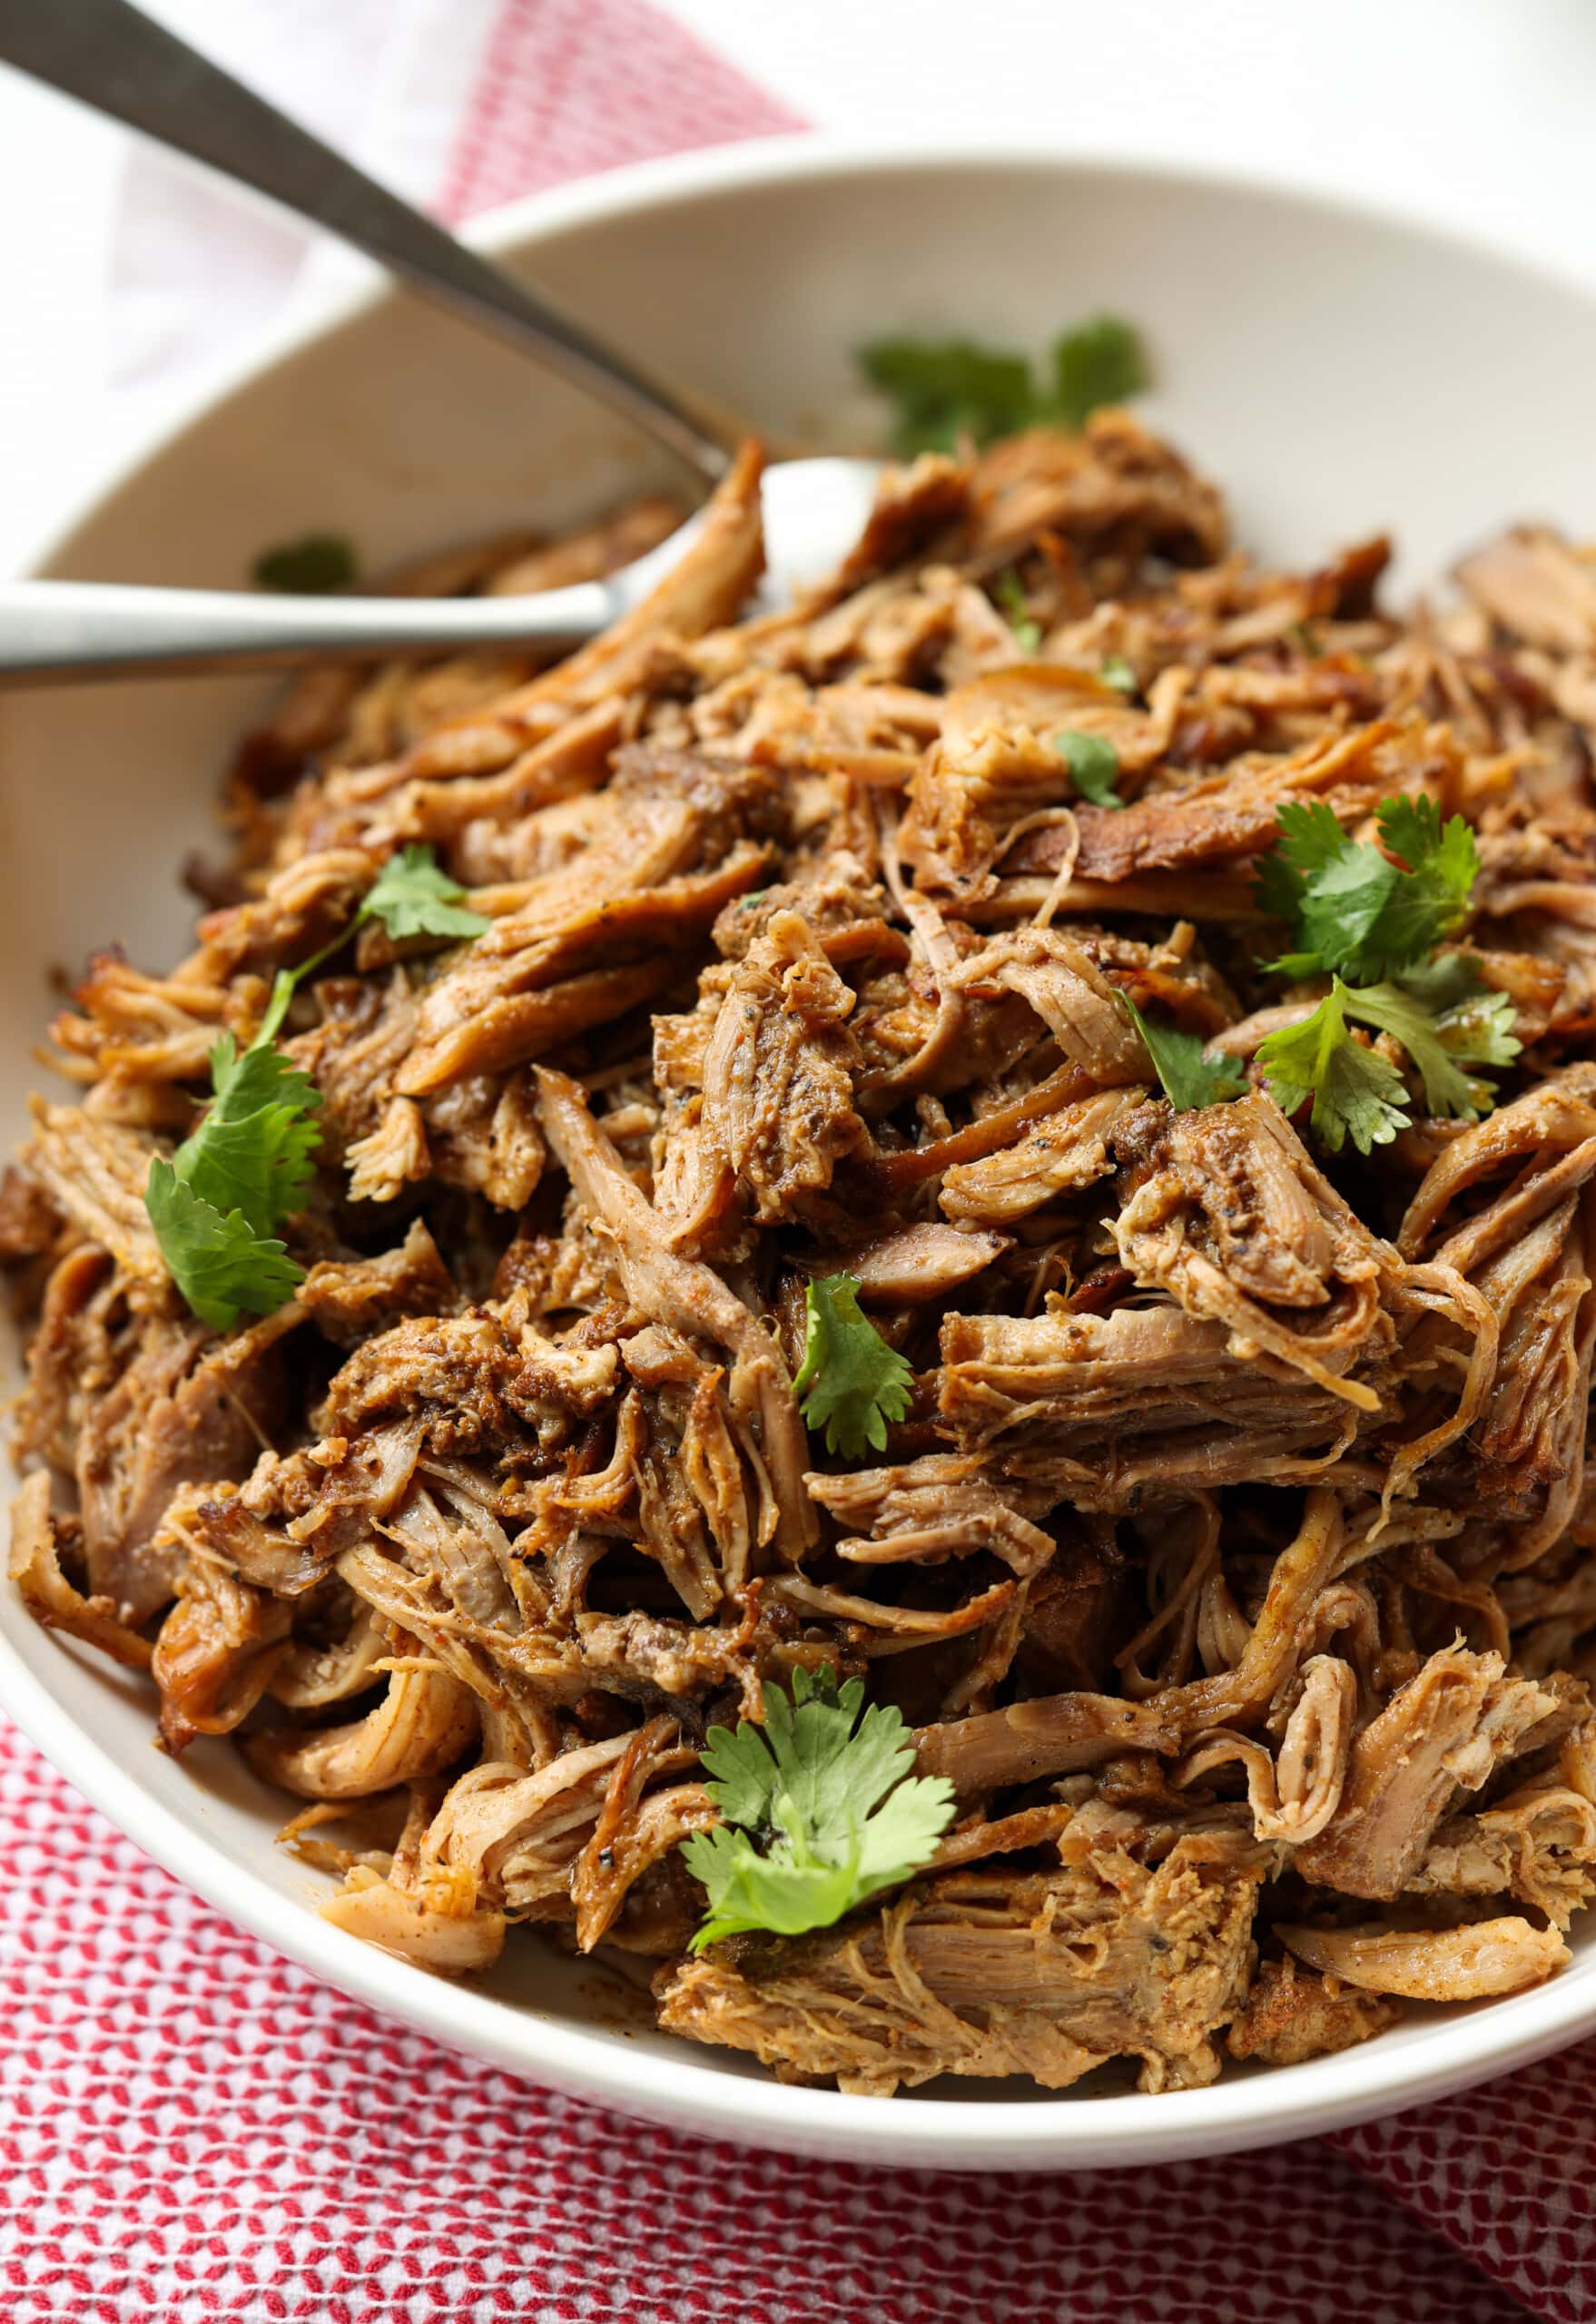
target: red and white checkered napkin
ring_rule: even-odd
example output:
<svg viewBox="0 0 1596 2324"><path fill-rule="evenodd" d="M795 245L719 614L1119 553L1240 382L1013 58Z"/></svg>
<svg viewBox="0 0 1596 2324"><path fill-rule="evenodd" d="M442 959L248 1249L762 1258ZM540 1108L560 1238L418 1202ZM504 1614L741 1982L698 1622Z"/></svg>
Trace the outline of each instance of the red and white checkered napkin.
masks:
<svg viewBox="0 0 1596 2324"><path fill-rule="evenodd" d="M1596 2319L1596 2044L1455 2101L1315 2143L1116 2176L946 2180L740 2152L635 2124L526 2086L370 2014L236 1932L124 1842L0 1719L0 2317L5 2324L485 2324L505 2319L637 2324L1509 2324L1524 2310L1567 2324ZM544 183L628 160L803 124L641 0L506 0L465 112L438 206L457 217Z"/></svg>

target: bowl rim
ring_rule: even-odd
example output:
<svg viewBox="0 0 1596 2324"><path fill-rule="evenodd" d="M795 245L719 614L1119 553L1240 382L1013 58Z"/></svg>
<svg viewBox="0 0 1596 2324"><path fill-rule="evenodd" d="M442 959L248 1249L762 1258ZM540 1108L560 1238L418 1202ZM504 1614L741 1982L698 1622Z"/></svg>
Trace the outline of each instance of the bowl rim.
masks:
<svg viewBox="0 0 1596 2324"><path fill-rule="evenodd" d="M457 236L492 257L632 212L657 210L736 187L858 175L891 176L921 171L1028 172L1145 182L1176 195L1184 188L1256 197L1285 207L1414 235L1455 256L1483 260L1595 305L1596 272L1511 234L1457 221L1442 200L1407 188L1400 195L1374 196L1328 182L1306 170L1290 173L1241 158L1154 160L1119 144L1012 143L975 132L929 138L910 132L874 138L799 131L760 137L628 163L517 198L453 226ZM68 550L74 537L139 472L194 427L310 347L383 306L419 297L372 261L359 260L366 279L320 290L205 368L164 409L150 416L66 496L61 510L40 522L8 562L18 577L40 577Z"/></svg>
<svg viewBox="0 0 1596 2324"><path fill-rule="evenodd" d="M958 2171L1127 2168L1199 2152L1217 2154L1330 2130L1445 2095L1545 2055L1596 2026L1596 1978L1562 1975L1531 1992L1405 2031L1397 2052L1376 2043L1304 2064L1166 2093L882 2102L724 2070L683 2041L667 2050L643 2047L619 2031L578 2024L437 1977L365 1945L210 1843L202 1826L165 1805L77 1721L0 1631L0 1702L61 1774L143 1851L232 1921L348 1996L498 2067L617 2111L741 2143L900 2167ZM937 171L1035 172L1234 193L1414 235L1455 255L1484 260L1596 306L1596 283L1578 268L1458 223L1429 201L1368 199L1258 166L1153 162L1123 151L1002 143L987 136L867 140L805 134L756 140L644 162L527 196L472 221L465 238L489 254L525 251L568 231L749 186ZM70 553L74 536L156 457L308 348L406 293L379 277L325 297L228 359L116 453L45 528L19 569L36 575Z"/></svg>

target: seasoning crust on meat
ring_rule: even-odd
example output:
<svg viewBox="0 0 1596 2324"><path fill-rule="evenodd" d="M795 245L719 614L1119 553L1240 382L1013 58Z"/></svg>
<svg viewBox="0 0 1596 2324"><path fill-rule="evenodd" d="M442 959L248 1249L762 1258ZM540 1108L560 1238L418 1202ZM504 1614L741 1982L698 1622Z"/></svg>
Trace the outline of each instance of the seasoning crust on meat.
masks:
<svg viewBox="0 0 1596 2324"><path fill-rule="evenodd" d="M39 1621L150 1679L163 1748L233 1747L284 1801L288 1841L336 1879L323 1910L342 1928L439 1973L482 1969L521 1934L648 1964L661 2025L797 2077L883 2094L953 2073L1068 2086L1115 2058L1154 2092L1211 2082L1227 2056L1285 2066L1377 2035L1406 2008L1511 1993L1556 1972L1596 1886L1596 1496L1586 1472L1596 1285L1596 554L1523 527L1466 558L1451 609L1400 619L1378 606L1382 539L1299 575L1263 571L1230 547L1217 489L1122 410L890 470L867 534L832 584L784 613L749 611L762 562L756 448L744 452L687 556L618 628L560 663L496 655L306 676L239 757L194 950L168 974L100 953L52 1029L63 1075L0 1191L0 1249L30 1335L10 1573ZM951 1795L934 1852L829 1925L751 1929L698 1948L700 1837L724 1827L705 1739L828 1674L902 1716L917 1770ZM1259 870L1294 831L1384 845L1393 801L1469 827L1472 885L1423 963L1433 990L1471 994L1493 1063L1471 1104L1436 1113L1417 1052L1355 1005L1343 1062L1386 1108L1384 1128L1342 1143L1271 1064L1328 988L1291 950ZM277 1227L292 1293L218 1330L179 1292L152 1191L202 1130L215 1053L246 1059L277 1012L276 1039L316 1113L309 1190ZM613 568L663 536L673 512L649 499L563 543L503 545L416 585L528 591ZM806 1360L819 1285L884 1385L860 1419ZM403 851L457 901L433 934L397 933L361 904Z"/></svg>

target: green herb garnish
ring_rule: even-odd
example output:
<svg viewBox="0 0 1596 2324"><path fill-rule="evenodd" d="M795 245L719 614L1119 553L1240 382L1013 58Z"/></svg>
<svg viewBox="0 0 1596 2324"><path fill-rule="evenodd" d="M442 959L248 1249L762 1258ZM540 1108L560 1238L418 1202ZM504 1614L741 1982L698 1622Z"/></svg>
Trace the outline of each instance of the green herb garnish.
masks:
<svg viewBox="0 0 1596 2324"><path fill-rule="evenodd" d="M176 1175L200 1197L224 1213L236 1208L264 1232L301 1207L310 1183L320 1133L311 1118L321 1099L312 1081L273 1042L296 980L285 974L278 978L265 1019L251 1045L241 1055L231 1032L223 1032L209 1054L213 1096L201 1125L177 1150L172 1164Z"/></svg>
<svg viewBox="0 0 1596 2324"><path fill-rule="evenodd" d="M1020 650L1023 655L1033 655L1039 646L1042 635L1040 625L1030 615L1024 591L1017 573L1010 567L1000 576L995 586L995 592Z"/></svg>
<svg viewBox="0 0 1596 2324"><path fill-rule="evenodd" d="M1054 736L1055 746L1067 763L1076 793L1099 808L1122 809L1126 803L1119 797L1116 787L1119 772L1119 759L1114 745L1104 738L1069 728Z"/></svg>
<svg viewBox="0 0 1596 2324"><path fill-rule="evenodd" d="M468 891L438 866L432 848L412 842L389 861L360 907L357 921L377 917L395 940L422 935L466 939L480 935L493 924L487 917L459 906Z"/></svg>
<svg viewBox="0 0 1596 2324"><path fill-rule="evenodd" d="M261 1315L273 1313L295 1291L304 1274L281 1240L262 1233L237 1208L224 1214L195 1193L163 1157L153 1161L143 1198L160 1248L178 1288L192 1313L215 1332L230 1329L243 1310Z"/></svg>
<svg viewBox="0 0 1596 2324"><path fill-rule="evenodd" d="M901 455L952 448L963 436L981 444L1039 423L1079 428L1099 406L1123 400L1148 387L1150 375L1139 339L1130 324L1100 315L1061 335L1051 349L1047 377L1039 387L1026 356L984 348L967 339L932 340L892 336L861 348L857 360L869 382L898 407L892 448Z"/></svg>
<svg viewBox="0 0 1596 2324"><path fill-rule="evenodd" d="M1386 798L1374 812L1382 847L1349 839L1330 806L1322 802L1285 803L1277 811L1280 842L1259 864L1256 892L1262 908L1292 925L1299 947L1272 965L1294 978L1332 971L1356 981L1375 980L1421 961L1435 942L1460 924L1480 862L1473 832L1463 817L1453 816L1443 825L1433 800Z"/></svg>
<svg viewBox="0 0 1596 2324"><path fill-rule="evenodd" d="M882 1337L858 1307L859 1281L844 1273L811 1281L806 1291L806 1338L803 1364L793 1384L798 1393L809 1393L801 1411L811 1431L823 1430L827 1450L848 1459L861 1458L868 1448L885 1449L888 1423L903 1420L912 1405L912 1372L906 1360Z"/></svg>
<svg viewBox="0 0 1596 2324"><path fill-rule="evenodd" d="M1079 429L1096 409L1126 401L1149 388L1150 376L1139 336L1130 325L1110 315L1098 315L1060 337L1053 348L1053 413L1069 426Z"/></svg>
<svg viewBox="0 0 1596 2324"><path fill-rule="evenodd" d="M1354 1037L1347 1023L1348 989L1335 977L1330 992L1305 1021L1269 1034L1256 1050L1256 1061L1266 1069L1271 1095L1288 1116L1312 1098L1311 1129L1330 1152L1339 1152L1349 1134L1358 1152L1366 1156L1374 1145L1388 1143L1410 1123L1405 1083L1394 1066Z"/></svg>
<svg viewBox="0 0 1596 2324"><path fill-rule="evenodd" d="M1364 1154L1407 1125L1407 1090L1395 1068L1355 1039L1347 1025L1350 1017L1384 1031L1399 1040L1423 1083L1425 1110L1433 1117L1477 1119L1495 1104L1492 1085L1461 1069L1470 1063L1506 1065L1518 1055L1521 1045L1512 1032L1513 1009L1508 995L1476 995L1437 1017L1420 999L1394 982L1353 989L1333 977L1331 993L1305 1023L1269 1035L1256 1051L1278 1103L1289 1113L1314 1091L1313 1127L1332 1151L1338 1151L1346 1133Z"/></svg>
<svg viewBox="0 0 1596 2324"><path fill-rule="evenodd" d="M1270 1034L1256 1052L1276 1099L1288 1114L1313 1096L1312 1128L1332 1153L1340 1150L1347 1135L1364 1155L1410 1124L1408 1090L1397 1068L1354 1037L1347 1019L1355 1019L1388 1033L1402 1044L1423 1084L1425 1108L1433 1117L1476 1119L1494 1106L1492 1085L1461 1069L1470 1063L1510 1064L1522 1047L1512 1031L1512 1008L1508 995L1493 995L1435 1017L1418 999L1392 983L1353 989L1333 977L1331 991L1305 1022Z"/></svg>
<svg viewBox="0 0 1596 2324"><path fill-rule="evenodd" d="M275 1230L305 1205L320 1135L313 1118L322 1100L313 1083L274 1042L297 987L339 949L360 922L375 917L396 938L425 934L466 938L480 934L492 923L456 902L467 891L438 868L431 848L411 844L387 863L350 924L299 968L278 973L261 1026L241 1054L231 1032L223 1032L209 1054L212 1095L203 1118L171 1159L153 1160L143 1198L155 1236L177 1287L193 1313L215 1331L230 1330L241 1311L268 1315L290 1296L304 1276Z"/></svg>
<svg viewBox="0 0 1596 2324"><path fill-rule="evenodd" d="M712 1779L704 1787L724 1821L714 1830L694 1834L682 1844L687 1868L707 1889L709 1913L691 1943L694 1952L733 1934L754 1930L789 1935L831 1925L879 1892L901 1883L928 1862L952 1817L953 1789L946 1777L911 1776L914 1756L907 1727L895 1706L863 1707L863 1682L855 1677L839 1688L829 1665L813 1676L795 1669L790 1696L771 1683L764 1689L764 1723L710 1728L703 1759Z"/></svg>
<svg viewBox="0 0 1596 2324"><path fill-rule="evenodd" d="M1139 690L1139 683L1135 670L1124 655L1111 655L1105 658L1099 667L1098 675L1102 683L1129 696L1135 695Z"/></svg>
<svg viewBox="0 0 1596 2324"><path fill-rule="evenodd" d="M357 577L357 562L351 544L341 535L314 534L266 549L257 557L251 569L254 582L262 588L282 594L329 595L350 586Z"/></svg>
<svg viewBox="0 0 1596 2324"><path fill-rule="evenodd" d="M146 1211L174 1282L193 1313L215 1331L230 1329L241 1311L269 1315L291 1293L304 1275L274 1230L304 1202L320 1136L312 1117L321 1102L319 1091L273 1043L300 972L278 974L263 1024L241 1056L231 1033L222 1034L209 1054L213 1096L203 1118L170 1161L159 1157L152 1163L144 1196Z"/></svg>
<svg viewBox="0 0 1596 2324"><path fill-rule="evenodd" d="M1245 1071L1230 1058L1207 1059L1200 1038L1176 1027L1152 1024L1122 989L1117 995L1129 1015L1149 1055L1159 1080L1176 1112L1188 1111L1243 1096L1248 1087Z"/></svg>
<svg viewBox="0 0 1596 2324"><path fill-rule="evenodd" d="M1434 957L1433 948L1463 919L1480 862L1473 833L1462 816L1443 822L1433 800L1388 797L1374 811L1381 846L1352 842L1325 803L1290 803L1277 809L1280 844L1260 865L1256 893L1264 908L1290 923L1301 948L1273 964L1277 972L1297 978L1331 973L1331 990L1306 1020L1267 1036L1256 1053L1279 1104L1290 1113L1312 1097L1311 1127L1330 1152L1339 1151L1348 1137L1364 1155L1409 1125L1409 1090L1396 1067L1355 1038L1349 1019L1371 1026L1399 1041L1423 1087L1424 1109L1434 1118L1476 1119L1495 1104L1492 1083L1463 1069L1470 1064L1509 1064L1520 1052L1510 997L1487 991L1469 962L1458 955Z"/></svg>

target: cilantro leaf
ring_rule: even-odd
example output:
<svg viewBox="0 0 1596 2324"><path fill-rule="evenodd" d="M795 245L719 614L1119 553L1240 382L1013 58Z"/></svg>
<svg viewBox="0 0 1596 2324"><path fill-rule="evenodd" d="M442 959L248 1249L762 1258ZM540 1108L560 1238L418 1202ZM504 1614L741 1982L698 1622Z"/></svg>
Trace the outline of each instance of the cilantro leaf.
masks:
<svg viewBox="0 0 1596 2324"><path fill-rule="evenodd" d="M949 450L966 434L980 445L1028 426L1036 415L1036 399L1030 364L1025 357L986 349L965 338L934 341L895 336L871 342L859 350L857 359L868 382L899 408L892 441L893 450L906 457L928 449Z"/></svg>
<svg viewBox="0 0 1596 2324"><path fill-rule="evenodd" d="M1441 937L1453 931L1461 921L1481 864L1473 832L1464 818L1454 815L1443 826L1436 803L1427 796L1387 798L1374 811L1382 844L1404 865L1384 918L1375 932L1390 967L1400 967L1422 958Z"/></svg>
<svg viewBox="0 0 1596 2324"><path fill-rule="evenodd" d="M912 1372L905 1359L887 1344L858 1307L859 1281L844 1273L811 1281L806 1291L806 1339L803 1364L793 1384L798 1393L809 1391L801 1411L808 1429L824 1431L827 1451L857 1460L868 1448L885 1449L888 1423L905 1419L912 1404Z"/></svg>
<svg viewBox="0 0 1596 2324"><path fill-rule="evenodd" d="M278 972L259 1031L241 1054L232 1033L222 1033L210 1054L212 1098L199 1124L172 1158L153 1163L144 1204L172 1278L193 1312L215 1330L231 1329L241 1310L269 1314L302 1281L302 1272L273 1231L306 1204L320 1135L312 1118L322 1101L314 1083L274 1043L296 990L366 919L379 918L392 936L478 937L492 923L458 903L467 891L438 868L431 848L411 844L386 864L350 922L296 969Z"/></svg>
<svg viewBox="0 0 1596 2324"><path fill-rule="evenodd" d="M1366 1156L1374 1145L1387 1143L1410 1122L1405 1085L1393 1065L1353 1037L1345 1018L1350 993L1337 976L1329 993L1305 1021L1271 1032L1259 1046L1256 1057L1267 1074L1271 1094L1288 1116L1312 1097L1311 1128L1329 1152L1339 1152L1349 1134L1358 1151Z"/></svg>
<svg viewBox="0 0 1596 2324"><path fill-rule="evenodd" d="M1343 991L1347 1013L1392 1035L1403 1045L1424 1084L1425 1111L1433 1117L1476 1119L1494 1106L1494 1091L1489 1083L1461 1069L1465 1063L1510 1063L1522 1048L1512 1029L1514 1009L1505 993L1467 1002L1438 1018L1418 998L1392 982Z"/></svg>
<svg viewBox="0 0 1596 2324"><path fill-rule="evenodd" d="M863 1680L852 1678L840 1688L829 1665L813 1676L795 1669L790 1697L773 1684L764 1689L764 1723L711 1728L704 1755L709 1796L724 1820L715 1830L693 1835L682 1844L685 1861L708 1892L709 1914L692 1942L695 1952L726 1935L752 1929L790 1935L831 1925L879 1892L903 1881L927 1863L952 1815L953 1791L946 1777L912 1777L913 1750L901 1714L892 1705L863 1706Z"/></svg>
<svg viewBox="0 0 1596 2324"><path fill-rule="evenodd" d="M1054 743L1066 762L1077 794L1103 808L1118 809L1125 805L1116 788L1119 769L1118 755L1113 744L1103 738L1073 729L1065 729L1054 736Z"/></svg>
<svg viewBox="0 0 1596 2324"><path fill-rule="evenodd" d="M1155 1026L1147 1019L1127 992L1120 989L1118 996L1132 1019L1152 1061L1158 1078L1176 1112L1190 1110L1245 1095L1248 1085L1244 1070L1230 1058L1207 1059L1200 1038L1172 1026Z"/></svg>
<svg viewBox="0 0 1596 2324"><path fill-rule="evenodd" d="M350 586L357 577L357 561L350 543L342 535L313 534L264 550L254 561L251 576L259 586L277 593L315 595L333 594Z"/></svg>
<svg viewBox="0 0 1596 2324"><path fill-rule="evenodd" d="M344 938L293 970L279 972L259 1031L241 1055L231 1032L222 1034L210 1054L213 1098L200 1123L170 1160L153 1161L143 1199L157 1241L175 1284L193 1313L216 1331L231 1329L241 1310L268 1315L291 1295L304 1274L272 1231L305 1204L320 1136L312 1118L321 1094L273 1041L299 981Z"/></svg>
<svg viewBox="0 0 1596 2324"><path fill-rule="evenodd" d="M1332 809L1322 801L1284 803L1277 810L1278 844L1259 864L1255 893L1261 908L1292 924L1299 947L1272 964L1278 971L1298 978L1332 970L1357 982L1373 982L1416 963L1461 921L1479 865L1473 832L1461 816L1443 824L1430 799L1389 798L1376 808L1376 823L1384 850L1347 837Z"/></svg>
<svg viewBox="0 0 1596 2324"><path fill-rule="evenodd" d="M320 1135L311 1117L321 1103L320 1093L282 1052L260 1039L240 1056L232 1033L223 1033L210 1054L214 1098L200 1124L172 1158L175 1174L202 1199L223 1214L237 1210L253 1230L265 1236L305 1203Z"/></svg>
<svg viewBox="0 0 1596 2324"><path fill-rule="evenodd" d="M303 1275L281 1241L260 1234L236 1207L226 1214L194 1191L168 1159L157 1157L152 1163L145 1195L145 1205L156 1238L180 1293L198 1318L217 1332L231 1329L241 1309L261 1315L271 1313L291 1295Z"/></svg>
<svg viewBox="0 0 1596 2324"><path fill-rule="evenodd" d="M774 1823L777 1801L785 1795L806 1830L843 1826L857 1797L868 1806L910 1769L913 1758L900 1714L887 1707L872 1708L858 1720L863 1699L863 1680L856 1677L839 1687L828 1665L813 1677L802 1668L793 1673L792 1696L774 1687L765 1689L764 1726L743 1722L737 1730L711 1728L703 1761L715 1781L712 1795L726 1821L763 1831Z"/></svg>
<svg viewBox="0 0 1596 2324"><path fill-rule="evenodd" d="M1095 409L1126 401L1150 385L1148 368L1139 338L1131 325L1107 314L1095 317L1059 337L1053 347L1053 411L1069 426L1079 429Z"/></svg>
<svg viewBox="0 0 1596 2324"><path fill-rule="evenodd" d="M690 1945L694 1952L727 1935L753 1930L792 1935L834 1924L857 1900L857 1864L852 1859L831 1867L803 1854L801 1838L762 1856L745 1832L722 1826L691 1836L682 1846L687 1867L706 1889L710 1913Z"/></svg>
<svg viewBox="0 0 1596 2324"><path fill-rule="evenodd" d="M995 586L995 593L1014 636L1016 645L1024 655L1034 655L1041 642L1042 631L1039 624L1029 614L1026 597L1017 572L1011 566L1000 576Z"/></svg>
<svg viewBox="0 0 1596 2324"><path fill-rule="evenodd" d="M1101 314L1060 335L1050 351L1050 378L1039 387L1026 356L983 347L963 337L933 341L899 335L872 341L858 350L857 359L868 382L898 407L892 448L901 455L951 448L965 435L980 445L1038 423L1052 423L1078 430L1096 408L1128 399L1149 385L1148 367L1139 339L1130 324Z"/></svg>
<svg viewBox="0 0 1596 2324"><path fill-rule="evenodd" d="M1523 1047L1512 1029L1517 1015L1510 995L1483 989L1438 1014L1435 1029L1444 1049L1462 1062L1504 1065L1513 1062Z"/></svg>
<svg viewBox="0 0 1596 2324"><path fill-rule="evenodd" d="M1349 840L1332 809L1322 801L1282 803L1276 816L1281 837L1275 851L1261 862L1255 893L1263 909L1293 923L1301 949L1271 964L1280 972L1301 978L1338 967L1354 975L1364 949L1387 906L1401 874L1374 847Z"/></svg>
<svg viewBox="0 0 1596 2324"><path fill-rule="evenodd" d="M395 940L420 935L457 938L478 937L492 925L490 920L459 905L468 891L438 865L432 847L412 842L388 862L360 907L357 922L377 918Z"/></svg>
<svg viewBox="0 0 1596 2324"><path fill-rule="evenodd" d="M1475 960L1465 951L1454 950L1439 952L1402 970L1400 980L1403 990L1420 1000L1432 1013L1439 1015L1484 996L1488 990L1481 977Z"/></svg>
<svg viewBox="0 0 1596 2324"><path fill-rule="evenodd" d="M1136 672L1128 661L1121 655L1108 655L1102 662L1098 674L1102 683L1131 697L1139 692L1139 683Z"/></svg>

